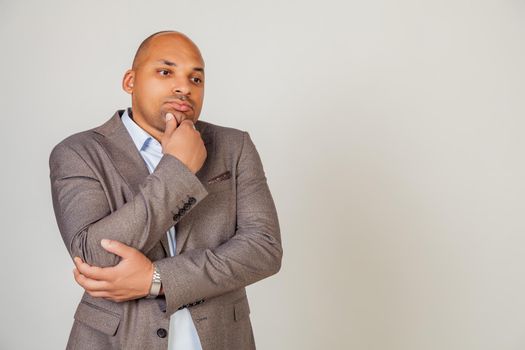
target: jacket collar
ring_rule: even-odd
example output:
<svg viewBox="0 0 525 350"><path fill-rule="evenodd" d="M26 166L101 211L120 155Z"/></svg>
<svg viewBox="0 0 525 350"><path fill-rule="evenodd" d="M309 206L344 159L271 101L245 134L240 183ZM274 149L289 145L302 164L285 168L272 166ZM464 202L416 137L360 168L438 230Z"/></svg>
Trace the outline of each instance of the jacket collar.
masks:
<svg viewBox="0 0 525 350"><path fill-rule="evenodd" d="M125 110L117 110L111 118L106 122L97 128L93 129L93 131L104 136L108 137L115 133L124 133L128 134L126 129L122 122L121 118ZM196 129L200 132L203 139L205 143L212 141L205 136L209 136L210 132L208 123L198 120L195 124ZM131 108L128 108L129 115L131 115Z"/></svg>

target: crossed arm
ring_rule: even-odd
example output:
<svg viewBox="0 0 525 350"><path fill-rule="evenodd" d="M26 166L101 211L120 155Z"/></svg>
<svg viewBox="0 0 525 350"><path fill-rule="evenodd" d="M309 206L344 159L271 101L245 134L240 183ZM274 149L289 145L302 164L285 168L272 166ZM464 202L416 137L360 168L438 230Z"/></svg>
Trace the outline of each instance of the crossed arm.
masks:
<svg viewBox="0 0 525 350"><path fill-rule="evenodd" d="M73 163L61 162L60 150L50 159L53 196L60 230L72 256L81 258L75 260L75 280L93 296L106 298L117 302L139 298L148 294L153 269L152 264L144 254L156 244L171 225L175 224L172 215L190 193L199 202L206 196L206 192L196 177L185 172L175 160L165 156L155 171L149 176L138 195L130 202L116 210L112 211L96 174L78 155L68 154L69 159L73 159ZM222 294L257 281L279 271L282 253L278 220L259 156L247 133L243 133L243 148L238 162L237 177L237 229L235 235L225 243L213 249L201 249L188 251L176 256L163 259L156 262L163 280L163 288L167 302L167 311L170 315L181 305ZM175 171L181 172L182 176L168 176ZM110 245L102 244L102 239L109 239ZM114 225L118 222L127 222L124 226ZM159 196L165 200L159 202Z"/></svg>
<svg viewBox="0 0 525 350"><path fill-rule="evenodd" d="M103 268L95 266L91 266L78 257L74 258L75 267L73 271L74 277L77 283L89 294L94 297L98 297L117 302L121 302L144 297L148 295L153 272L153 267L152 263L146 256L136 249L117 241L113 241L104 239L101 242L102 247L111 253L121 257L121 261L116 266Z"/></svg>

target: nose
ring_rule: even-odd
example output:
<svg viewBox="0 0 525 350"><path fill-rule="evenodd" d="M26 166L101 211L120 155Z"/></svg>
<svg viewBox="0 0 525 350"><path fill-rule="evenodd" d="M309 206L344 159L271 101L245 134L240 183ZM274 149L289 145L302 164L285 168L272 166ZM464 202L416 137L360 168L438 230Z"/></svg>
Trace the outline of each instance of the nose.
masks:
<svg viewBox="0 0 525 350"><path fill-rule="evenodd" d="M190 86L188 80L184 77L185 78L181 77L177 79L176 78L173 85L172 90L174 94L179 95L189 96L191 92Z"/></svg>

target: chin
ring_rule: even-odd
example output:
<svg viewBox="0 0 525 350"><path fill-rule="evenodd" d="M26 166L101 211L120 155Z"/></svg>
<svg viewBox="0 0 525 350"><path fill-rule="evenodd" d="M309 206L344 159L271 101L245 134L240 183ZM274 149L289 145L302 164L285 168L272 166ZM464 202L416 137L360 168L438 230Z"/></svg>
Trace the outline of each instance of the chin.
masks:
<svg viewBox="0 0 525 350"><path fill-rule="evenodd" d="M187 115L182 112L177 112L174 115L177 120L181 122L185 120L189 120L193 122L195 121L195 119L193 115Z"/></svg>

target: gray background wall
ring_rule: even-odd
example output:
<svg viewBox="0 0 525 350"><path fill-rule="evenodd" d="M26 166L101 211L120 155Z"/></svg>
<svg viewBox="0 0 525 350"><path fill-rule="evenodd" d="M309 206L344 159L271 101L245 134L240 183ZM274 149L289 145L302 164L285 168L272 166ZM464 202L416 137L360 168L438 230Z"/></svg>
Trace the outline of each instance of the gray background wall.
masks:
<svg viewBox="0 0 525 350"><path fill-rule="evenodd" d="M516 0L364 1L150 1L0 1L0 92L2 168L1 174L0 315L0 349L64 349L81 289L72 280L72 265L57 230L50 199L47 159L52 146L68 135L101 124L119 108L129 106L129 97L120 88L120 80L141 40L154 31L177 28L192 37L201 48L207 63L207 91L201 119L249 131L260 151L280 215L285 256L280 274L249 287L256 340L260 349L368 349L372 350L525 349L525 244L524 199L525 31L524 2Z"/></svg>

